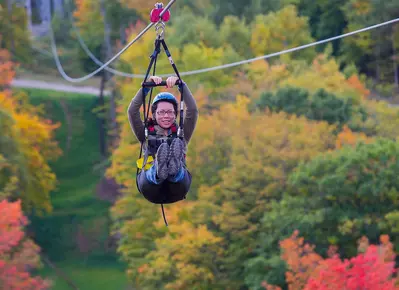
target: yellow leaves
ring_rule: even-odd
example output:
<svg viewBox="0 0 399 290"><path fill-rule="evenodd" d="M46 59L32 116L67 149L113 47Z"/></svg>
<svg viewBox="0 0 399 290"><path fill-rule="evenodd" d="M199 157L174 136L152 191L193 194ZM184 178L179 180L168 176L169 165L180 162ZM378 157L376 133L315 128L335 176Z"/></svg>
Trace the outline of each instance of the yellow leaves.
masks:
<svg viewBox="0 0 399 290"><path fill-rule="evenodd" d="M279 64L271 65L266 61L263 60L251 63L249 70L249 77L254 83L256 88L264 90L272 90L276 88L279 83L290 75L290 73L287 69L287 66L284 64Z"/></svg>
<svg viewBox="0 0 399 290"><path fill-rule="evenodd" d="M0 118L3 123L3 138L7 137L7 140L12 140L12 144L5 140L5 142L0 153L3 157L1 162L0 169L1 177L6 180L1 189L8 196L21 196L26 210L32 210L34 207L38 214L51 211L51 206L49 194L56 186L56 177L49 166L48 161L57 157L62 153L53 138L53 132L59 126L39 117L37 109L26 104L21 100L10 94L0 93Z"/></svg>
<svg viewBox="0 0 399 290"><path fill-rule="evenodd" d="M200 111L202 112L202 109L208 104L209 104L209 91L202 86L197 87L199 88L192 94L195 96L196 103L199 110Z"/></svg>
<svg viewBox="0 0 399 290"><path fill-rule="evenodd" d="M183 208L181 205L172 205L167 208L167 216L169 223L168 231L164 236L156 240L156 250L152 251L148 256L150 261L148 265L144 265L139 268L140 274L140 280L149 281L156 277L167 277L170 282L166 284L165 289L192 289L196 287L203 288L205 287L200 285L209 285L215 282L216 277L213 271L212 261L223 252L221 245L222 239L209 231L205 225L194 225L186 214L192 211L195 204L185 203ZM159 227L165 227L158 222Z"/></svg>
<svg viewBox="0 0 399 290"><path fill-rule="evenodd" d="M392 139L397 139L399 136L399 109L383 101L377 101L365 100L363 103L367 110L369 117L363 126L369 130L376 133L376 135L382 137Z"/></svg>
<svg viewBox="0 0 399 290"><path fill-rule="evenodd" d="M360 16L363 15L367 15L370 13L372 6L371 2L367 0L351 0L350 3L353 12Z"/></svg>
<svg viewBox="0 0 399 290"><path fill-rule="evenodd" d="M100 12L100 1L96 0L76 0L76 9L73 14L77 21L75 21L76 26L79 28L79 32L86 41L92 45L98 45L102 42L104 30L103 18Z"/></svg>
<svg viewBox="0 0 399 290"><path fill-rule="evenodd" d="M155 2L151 2L147 0L118 0L121 4L131 9L133 9L137 11L144 19L150 18L150 13L153 8L155 8L154 5ZM166 3L163 4L166 5Z"/></svg>
<svg viewBox="0 0 399 290"><path fill-rule="evenodd" d="M319 55L314 59L311 67L307 67L302 69L289 77L280 83L281 86L288 85L307 89L311 94L323 87L325 90L338 96L342 96L346 98L353 97L359 102L368 92L360 82L353 77L349 80L346 80L345 75L340 72L338 63L334 59L330 59L325 55Z"/></svg>
<svg viewBox="0 0 399 290"><path fill-rule="evenodd" d="M259 15L255 18L252 29L252 33L251 46L252 50L255 55L262 55L275 52L305 44L311 42L312 38L310 34L306 17L299 17L296 7L292 5L288 5L276 13L272 12L267 15ZM313 49L307 49L300 53L307 58L313 54ZM290 58L290 56L284 56L284 58Z"/></svg>

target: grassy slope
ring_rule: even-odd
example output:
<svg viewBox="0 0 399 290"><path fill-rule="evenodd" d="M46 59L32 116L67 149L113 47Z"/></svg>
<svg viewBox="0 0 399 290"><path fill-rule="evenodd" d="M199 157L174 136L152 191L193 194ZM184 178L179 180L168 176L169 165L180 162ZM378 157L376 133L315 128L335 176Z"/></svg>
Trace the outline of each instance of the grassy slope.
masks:
<svg viewBox="0 0 399 290"><path fill-rule="evenodd" d="M43 218L31 217L32 227L37 242L53 263L63 271L81 289L89 290L94 289L124 289L127 283L124 272L124 268L114 253L106 253L103 246L108 232L107 228L109 203L100 200L95 197L95 187L101 176L101 172L97 172L92 168L100 162L98 139L97 121L91 110L96 104L96 97L86 95L68 94L50 91L27 89L23 90L29 94L31 103L44 105L46 109L46 117L55 121L61 122L62 126L57 131L56 137L65 154L51 165L57 176L59 184L57 190L51 194L54 210L52 214ZM86 256L76 251L76 231L78 225L84 225L86 230L95 230L88 236L96 236L100 242L96 248ZM70 149L66 152L67 127L60 100L64 101L73 117L72 127L73 132ZM55 290L72 289L67 284L56 276L54 270L47 267L40 273L55 279Z"/></svg>

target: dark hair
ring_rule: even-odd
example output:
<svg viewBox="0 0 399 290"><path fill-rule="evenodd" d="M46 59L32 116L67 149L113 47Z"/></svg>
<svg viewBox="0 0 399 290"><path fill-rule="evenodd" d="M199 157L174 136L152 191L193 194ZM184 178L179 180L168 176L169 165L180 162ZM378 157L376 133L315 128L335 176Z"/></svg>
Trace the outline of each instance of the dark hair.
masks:
<svg viewBox="0 0 399 290"><path fill-rule="evenodd" d="M167 100L161 100L157 102L153 104L152 103L151 110L154 117L155 115L155 111L156 113L158 103L161 102L167 102L172 104L174 108L175 112L175 116L177 116L178 108L177 104L175 102Z"/></svg>

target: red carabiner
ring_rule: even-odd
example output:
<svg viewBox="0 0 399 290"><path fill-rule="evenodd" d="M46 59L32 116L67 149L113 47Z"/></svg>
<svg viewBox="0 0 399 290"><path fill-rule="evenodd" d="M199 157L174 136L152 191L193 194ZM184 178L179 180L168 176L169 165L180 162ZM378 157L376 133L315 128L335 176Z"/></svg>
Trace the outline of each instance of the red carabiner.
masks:
<svg viewBox="0 0 399 290"><path fill-rule="evenodd" d="M160 19L160 14L162 13L163 9L163 3L156 3L155 6L155 8L151 10L150 17L151 15L150 19L152 23L157 23ZM168 22L170 18L170 11L169 9L163 14L162 19L163 22Z"/></svg>

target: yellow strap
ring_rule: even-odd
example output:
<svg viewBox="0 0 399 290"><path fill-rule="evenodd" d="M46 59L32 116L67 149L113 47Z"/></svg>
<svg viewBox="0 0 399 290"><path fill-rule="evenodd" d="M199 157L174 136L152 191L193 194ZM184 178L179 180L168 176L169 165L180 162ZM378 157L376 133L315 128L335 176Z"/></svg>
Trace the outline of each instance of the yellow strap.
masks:
<svg viewBox="0 0 399 290"><path fill-rule="evenodd" d="M144 168L144 170L146 170L150 169L153 164L153 160L154 161L152 156L149 156L147 160L146 164ZM136 163L138 168L141 169L142 169L143 164L144 160L144 157L141 158L136 161Z"/></svg>

